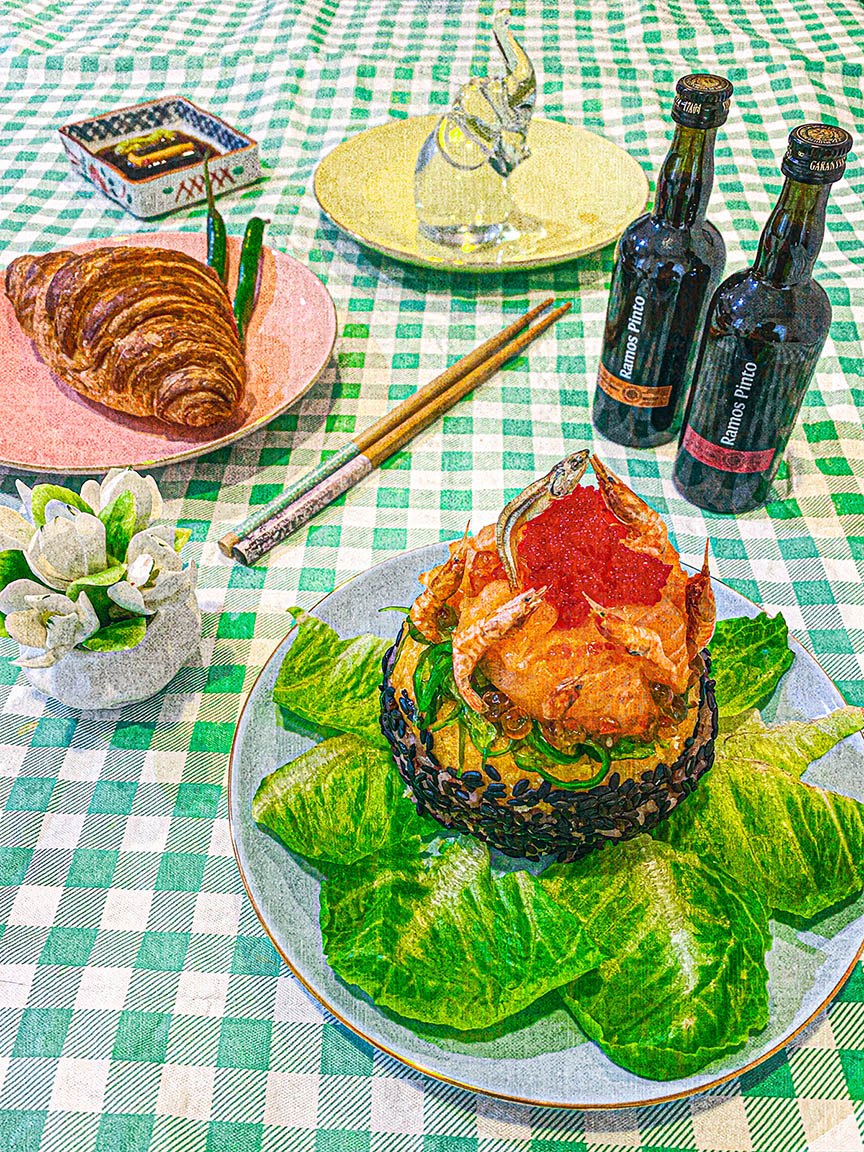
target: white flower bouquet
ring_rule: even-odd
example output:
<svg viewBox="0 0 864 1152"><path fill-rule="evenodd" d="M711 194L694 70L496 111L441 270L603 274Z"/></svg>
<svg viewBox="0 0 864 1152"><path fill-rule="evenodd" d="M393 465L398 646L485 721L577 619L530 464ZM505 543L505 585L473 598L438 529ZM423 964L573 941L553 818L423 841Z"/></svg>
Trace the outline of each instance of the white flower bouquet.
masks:
<svg viewBox="0 0 864 1152"><path fill-rule="evenodd" d="M180 553L190 534L173 526L156 524L164 508L156 482L131 470L113 468L101 483L87 479L79 493L55 484L40 484L31 489L17 483L25 515L0 504L0 610L3 632L19 644L19 664L32 685L69 706L82 709L116 707L151 696L165 686L197 647L201 633L201 617L195 593L197 571L194 562L184 567Z"/></svg>

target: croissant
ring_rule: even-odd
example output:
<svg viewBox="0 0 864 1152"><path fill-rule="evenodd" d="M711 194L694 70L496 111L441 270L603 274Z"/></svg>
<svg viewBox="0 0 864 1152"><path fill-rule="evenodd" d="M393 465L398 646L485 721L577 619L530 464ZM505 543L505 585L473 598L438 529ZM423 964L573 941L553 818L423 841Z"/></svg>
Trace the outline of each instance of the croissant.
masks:
<svg viewBox="0 0 864 1152"><path fill-rule="evenodd" d="M116 410L194 428L223 422L234 413L244 394L246 372L243 351L227 291L213 270L181 252L157 248L105 247L83 254L66 251L17 257L7 268L5 286L17 318L47 366L77 392Z"/></svg>

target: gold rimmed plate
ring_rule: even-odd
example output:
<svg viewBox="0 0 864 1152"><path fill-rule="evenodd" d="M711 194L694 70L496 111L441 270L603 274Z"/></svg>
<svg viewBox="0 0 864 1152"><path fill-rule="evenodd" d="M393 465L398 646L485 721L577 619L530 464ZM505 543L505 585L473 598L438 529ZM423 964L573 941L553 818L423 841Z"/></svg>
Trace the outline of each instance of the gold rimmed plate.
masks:
<svg viewBox="0 0 864 1152"><path fill-rule="evenodd" d="M606 138L575 125L535 117L529 126L528 141L532 154L509 176L509 187L520 216L531 222L517 239L467 252L426 241L418 232L413 195L414 168L422 144L440 118L429 116L387 122L345 140L321 160L315 173L314 190L321 209L338 226L359 243L398 260L429 267L480 273L535 268L563 263L599 249L617 240L626 226L645 208L649 184L641 167L631 155Z"/></svg>
<svg viewBox="0 0 864 1152"><path fill-rule="evenodd" d="M587 1040L554 994L494 1028L468 1034L409 1021L376 1006L364 993L340 980L325 961L318 921L320 879L312 867L291 854L252 821L251 801L262 778L312 745L311 737L279 725L271 693L284 655L294 638L291 633L273 653L244 704L230 758L229 811L234 850L247 893L266 931L292 972L326 1009L361 1038L409 1066L449 1084L526 1104L578 1108L606 1108L654 1104L713 1088L751 1068L782 1048L827 1005L860 957L864 940L864 896L801 931L771 921L773 944L766 958L769 974L770 1022L737 1052L690 1077L670 1082L640 1078L612 1063L597 1046ZM319 603L313 613L345 637L365 632L394 635L399 625L378 610L392 604L410 604L421 589L417 576L448 556L446 545L435 545L393 557L346 583ZM816 718L843 704L840 694L814 658L790 638L795 659L765 713L773 720ZM864 800L864 748L860 734L840 744L808 770L804 779ZM758 607L718 581L713 583L719 618L758 615Z"/></svg>
<svg viewBox="0 0 864 1152"><path fill-rule="evenodd" d="M330 359L337 332L335 306L324 284L298 260L277 250L264 247L258 299L247 333L245 354L247 371L246 393L235 416L226 424L205 428L188 428L116 411L79 394L49 370L18 323L10 301L0 294L0 444L0 466L65 475L99 473L111 467L157 467L193 458L221 448L263 427L300 399L316 381ZM156 232L87 241L69 246L69 250L82 253L104 246L159 247L183 252L203 262L206 258L206 240L201 232ZM229 237L229 293L233 296L239 259L240 239Z"/></svg>

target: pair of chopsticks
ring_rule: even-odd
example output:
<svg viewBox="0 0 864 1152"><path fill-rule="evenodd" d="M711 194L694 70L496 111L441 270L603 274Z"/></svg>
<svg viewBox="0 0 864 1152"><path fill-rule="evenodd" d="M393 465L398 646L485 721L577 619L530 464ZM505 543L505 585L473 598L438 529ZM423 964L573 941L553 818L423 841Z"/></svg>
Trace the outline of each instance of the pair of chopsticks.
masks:
<svg viewBox="0 0 864 1152"><path fill-rule="evenodd" d="M240 525L219 540L220 550L227 556L247 565L254 564L274 547L396 452L411 438L488 378L570 309L570 303L559 306L532 326L532 322L555 302L550 297L526 313L498 334L458 361L348 443L327 460L251 515Z"/></svg>

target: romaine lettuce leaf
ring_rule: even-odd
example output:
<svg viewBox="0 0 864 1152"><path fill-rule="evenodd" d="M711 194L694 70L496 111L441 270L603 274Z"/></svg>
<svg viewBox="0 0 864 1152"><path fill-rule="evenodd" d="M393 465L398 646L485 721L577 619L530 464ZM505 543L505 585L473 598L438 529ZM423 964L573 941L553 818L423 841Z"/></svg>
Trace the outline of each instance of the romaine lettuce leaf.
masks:
<svg viewBox="0 0 864 1152"><path fill-rule="evenodd" d="M425 855L417 839L363 860L351 868L330 871L321 885L321 924L325 954L340 978L365 990L377 1004L422 1021L464 1029L484 1028L517 1012L562 983L576 978L597 965L600 955L578 922L562 912L529 872L515 871L499 877L491 873L487 848L477 841L464 838L445 843L439 856Z"/></svg>
<svg viewBox="0 0 864 1152"><path fill-rule="evenodd" d="M847 705L818 720L765 725L758 712L740 718L740 722L724 737L720 736L718 752L721 759L733 759L739 763L769 764L800 778L812 761L821 757L840 741L861 729L864 724L864 709Z"/></svg>
<svg viewBox="0 0 864 1152"><path fill-rule="evenodd" d="M379 726L380 701L378 690L382 680L382 658L393 642L367 634L341 641L336 632L324 623L304 613L299 613L296 635L283 661L273 692L274 701L315 724L355 734L383 747L387 746Z"/></svg>
<svg viewBox="0 0 864 1152"><path fill-rule="evenodd" d="M567 910L561 922L580 921L606 954L600 966L562 989L563 998L584 1031L618 1064L649 1079L680 1079L742 1045L752 1031L765 1027L768 1019L767 970L763 958L770 944L766 913L759 901L747 898L729 878L703 864L696 856L680 853L644 834L593 854L574 864L553 866L541 875L540 882L552 898Z"/></svg>
<svg viewBox="0 0 864 1152"><path fill-rule="evenodd" d="M797 780L814 755L820 755L860 726L860 709L845 709L807 724L765 727L755 717L724 739L719 737L715 763L692 795L680 804L654 834L681 850L693 852L727 872L744 890L753 893L772 911L812 917L864 887L864 804Z"/></svg>
<svg viewBox="0 0 864 1152"><path fill-rule="evenodd" d="M418 816L414 803L404 794L406 788L388 752L350 734L343 734L316 745L266 777L259 786L252 803L253 818L274 833L289 849L310 860L347 865L413 834L418 835L441 829L436 823Z"/></svg>
<svg viewBox="0 0 864 1152"><path fill-rule="evenodd" d="M718 621L709 648L711 659L711 674L716 683L715 694L721 718L735 715L763 705L772 695L781 677L792 664L794 657L788 646L788 628L781 613L771 619L764 612L754 619L742 617Z"/></svg>

